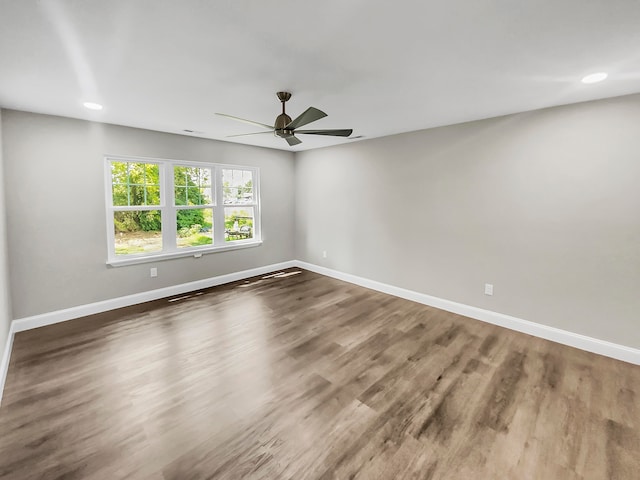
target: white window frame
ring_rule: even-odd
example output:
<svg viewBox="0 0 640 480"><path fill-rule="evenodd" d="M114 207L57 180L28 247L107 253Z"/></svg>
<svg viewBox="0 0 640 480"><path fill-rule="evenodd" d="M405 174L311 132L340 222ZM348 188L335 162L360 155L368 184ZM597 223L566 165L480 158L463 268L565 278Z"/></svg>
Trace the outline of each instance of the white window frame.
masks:
<svg viewBox="0 0 640 480"><path fill-rule="evenodd" d="M186 161L171 159L164 159L115 155L104 155L105 179L105 195L107 238L107 265L120 266L151 262L167 259L192 256L198 258L205 254L255 247L262 244L260 201L260 173L258 167L238 165ZM162 250L157 252L123 255L115 255L114 212L123 210L157 210L161 212L162 222ZM153 163L159 165L160 205L120 206L113 206L111 162ZM222 171L225 169L246 170L252 172L252 181L254 202L241 205L253 208L253 239L225 241L224 215L225 207L232 207L236 205L224 205ZM176 166L210 169L212 185L212 205L182 207L175 205L174 180L173 169ZM176 221L177 211L186 208L213 208L213 245L207 245L178 248Z"/></svg>

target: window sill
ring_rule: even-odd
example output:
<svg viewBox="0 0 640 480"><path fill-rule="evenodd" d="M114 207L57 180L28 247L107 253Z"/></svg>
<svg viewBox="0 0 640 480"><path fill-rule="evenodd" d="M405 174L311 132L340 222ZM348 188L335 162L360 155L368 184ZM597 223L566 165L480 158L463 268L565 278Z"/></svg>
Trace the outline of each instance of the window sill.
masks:
<svg viewBox="0 0 640 480"><path fill-rule="evenodd" d="M124 258L116 258L107 260L106 264L115 267L162 261L165 260L186 257L192 257L199 258L207 254L223 252L241 249L256 247L262 245L261 239L249 242L245 242L221 246L192 249L188 251L178 251L153 255L139 256L135 256Z"/></svg>

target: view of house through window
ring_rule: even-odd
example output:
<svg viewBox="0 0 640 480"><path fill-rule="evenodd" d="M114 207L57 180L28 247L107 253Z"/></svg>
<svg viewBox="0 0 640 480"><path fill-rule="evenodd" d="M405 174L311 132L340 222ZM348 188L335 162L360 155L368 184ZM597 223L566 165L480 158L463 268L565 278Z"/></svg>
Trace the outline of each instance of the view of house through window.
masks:
<svg viewBox="0 0 640 480"><path fill-rule="evenodd" d="M174 161L119 158L107 158L107 216L111 237L109 241L109 261L116 263L122 259L131 259L194 251L223 249L236 244L251 243L259 240L259 200L257 192L258 172L256 168L210 164L190 164Z"/></svg>

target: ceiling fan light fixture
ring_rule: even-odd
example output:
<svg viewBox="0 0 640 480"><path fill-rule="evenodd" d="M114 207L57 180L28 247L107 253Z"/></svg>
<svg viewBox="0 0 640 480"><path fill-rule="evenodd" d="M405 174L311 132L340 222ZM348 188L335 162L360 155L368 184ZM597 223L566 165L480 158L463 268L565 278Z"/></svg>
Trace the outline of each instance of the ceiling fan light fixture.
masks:
<svg viewBox="0 0 640 480"><path fill-rule="evenodd" d="M600 82L604 80L609 76L606 72L598 72L596 73L588 74L582 78L581 82L585 84L591 84Z"/></svg>

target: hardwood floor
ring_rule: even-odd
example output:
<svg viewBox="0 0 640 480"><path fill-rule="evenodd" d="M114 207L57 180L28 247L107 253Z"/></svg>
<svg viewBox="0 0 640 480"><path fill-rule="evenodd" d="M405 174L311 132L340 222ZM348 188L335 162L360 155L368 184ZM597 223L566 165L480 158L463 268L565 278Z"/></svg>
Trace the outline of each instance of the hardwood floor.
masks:
<svg viewBox="0 0 640 480"><path fill-rule="evenodd" d="M386 295L299 269L290 269L290 275L256 278L168 300L158 301L16 334L0 417L0 479L10 479L326 479L640 479L640 367L591 354Z"/></svg>

